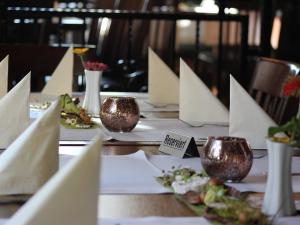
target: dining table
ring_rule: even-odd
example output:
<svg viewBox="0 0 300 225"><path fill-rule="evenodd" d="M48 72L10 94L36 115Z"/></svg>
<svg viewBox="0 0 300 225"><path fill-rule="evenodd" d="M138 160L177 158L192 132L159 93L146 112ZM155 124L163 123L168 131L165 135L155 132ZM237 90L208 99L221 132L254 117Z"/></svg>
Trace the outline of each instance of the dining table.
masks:
<svg viewBox="0 0 300 225"><path fill-rule="evenodd" d="M197 215L183 203L179 201L173 193L99 193L98 210L98 218L110 218L112 219L148 217L196 217ZM123 156L133 154L142 151L147 155L153 156L158 155L165 155L158 150L162 141L142 141L140 140L132 141L109 139L103 141L102 156ZM126 96L135 97L140 107L140 114L141 118L154 119L166 118L173 119L178 119L179 114L177 105L154 107L148 101L148 93L107 92L101 92L101 98L102 102L108 96ZM0 196L0 219L9 218L23 205L30 196L23 197L17 196ZM60 140L59 151L71 155L80 151L90 141L86 140ZM264 192L253 192L249 195L258 201L263 199ZM199 151L200 151L206 141L196 139L196 145ZM295 192L294 197L296 201L296 205L300 206L300 192ZM37 103L37 97L39 94L35 93L34 97L30 100ZM74 93L74 96L82 97L82 93ZM198 163L201 164L201 159L197 157ZM111 171L106 171L108 177ZM114 174L118 174L118 171L112 171ZM264 153L261 157L265 157ZM300 225L300 216L299 218L299 223ZM121 168L115 168L117 170Z"/></svg>

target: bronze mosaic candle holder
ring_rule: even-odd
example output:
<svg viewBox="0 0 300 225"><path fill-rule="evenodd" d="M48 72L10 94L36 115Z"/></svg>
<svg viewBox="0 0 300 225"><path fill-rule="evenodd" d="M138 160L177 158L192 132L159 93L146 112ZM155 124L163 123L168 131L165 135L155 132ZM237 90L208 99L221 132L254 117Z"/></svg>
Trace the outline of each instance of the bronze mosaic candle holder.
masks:
<svg viewBox="0 0 300 225"><path fill-rule="evenodd" d="M244 138L230 137L208 137L207 141L203 148L199 152L203 168L210 177L215 177L228 182L238 182L245 178L249 172L251 168L253 160L253 154L251 149L247 142Z"/></svg>
<svg viewBox="0 0 300 225"><path fill-rule="evenodd" d="M138 122L140 117L140 113L139 108L137 103L133 97L109 97L104 100L101 106L100 114L100 118L103 124L109 131L118 132L129 132L135 127Z"/></svg>

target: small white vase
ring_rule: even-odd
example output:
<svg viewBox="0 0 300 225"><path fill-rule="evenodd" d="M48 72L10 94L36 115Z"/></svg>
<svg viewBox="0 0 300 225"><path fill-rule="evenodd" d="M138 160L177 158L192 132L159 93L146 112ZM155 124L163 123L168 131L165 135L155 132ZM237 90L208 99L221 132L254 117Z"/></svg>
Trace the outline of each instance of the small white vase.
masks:
<svg viewBox="0 0 300 225"><path fill-rule="evenodd" d="M99 117L100 109L100 80L102 75L102 71L97 71L85 70L85 74L86 86L85 95L82 107L87 110L88 113L92 116Z"/></svg>
<svg viewBox="0 0 300 225"><path fill-rule="evenodd" d="M296 210L294 201L293 196L292 184L291 179L291 167L293 152L293 148L286 144L272 141L267 138L268 158L268 171L267 184L266 188L263 202L262 211L266 214L272 216L289 216L295 214Z"/></svg>

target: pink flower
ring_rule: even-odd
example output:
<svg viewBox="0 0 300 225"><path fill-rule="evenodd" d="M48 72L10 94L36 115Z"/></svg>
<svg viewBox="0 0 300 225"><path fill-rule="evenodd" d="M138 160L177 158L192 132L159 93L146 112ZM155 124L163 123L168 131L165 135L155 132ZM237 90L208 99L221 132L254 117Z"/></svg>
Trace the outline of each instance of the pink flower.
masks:
<svg viewBox="0 0 300 225"><path fill-rule="evenodd" d="M108 66L106 64L99 62L88 61L84 63L84 68L88 70L97 71L104 71L108 69Z"/></svg>

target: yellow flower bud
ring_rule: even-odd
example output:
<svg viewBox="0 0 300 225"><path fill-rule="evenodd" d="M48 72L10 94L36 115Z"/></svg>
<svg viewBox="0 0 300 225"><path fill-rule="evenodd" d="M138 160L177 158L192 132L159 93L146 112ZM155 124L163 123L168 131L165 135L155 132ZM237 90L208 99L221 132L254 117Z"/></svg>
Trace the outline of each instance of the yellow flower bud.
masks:
<svg viewBox="0 0 300 225"><path fill-rule="evenodd" d="M73 53L78 55L82 55L86 53L89 49L87 48L74 48Z"/></svg>

